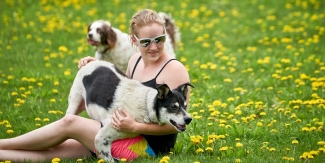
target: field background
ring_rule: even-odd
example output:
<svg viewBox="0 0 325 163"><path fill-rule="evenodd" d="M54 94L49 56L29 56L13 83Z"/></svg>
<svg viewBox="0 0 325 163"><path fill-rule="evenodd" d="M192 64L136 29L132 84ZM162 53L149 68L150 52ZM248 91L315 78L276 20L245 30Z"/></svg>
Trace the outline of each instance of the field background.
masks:
<svg viewBox="0 0 325 163"><path fill-rule="evenodd" d="M321 0L202 0L166 1L112 0L103 1L97 0L1 0L0 6L0 138L7 138L20 135L52 122L63 117L67 106L67 97L75 75L78 70L77 61L82 57L94 55L94 50L86 42L86 29L89 23L98 19L109 20L114 27L128 33L128 25L132 15L140 9L147 8L172 14L181 33L181 41L176 49L177 57L188 69L194 89L192 89L189 110L194 119L185 132L180 134L174 150L168 157L142 158L132 162L182 162L186 163L227 162L231 163L248 162L311 162L318 163L325 162L325 135L324 131L325 113L325 2ZM97 160L84 159L83 162L97 162ZM61 160L61 162L76 162L76 160Z"/></svg>

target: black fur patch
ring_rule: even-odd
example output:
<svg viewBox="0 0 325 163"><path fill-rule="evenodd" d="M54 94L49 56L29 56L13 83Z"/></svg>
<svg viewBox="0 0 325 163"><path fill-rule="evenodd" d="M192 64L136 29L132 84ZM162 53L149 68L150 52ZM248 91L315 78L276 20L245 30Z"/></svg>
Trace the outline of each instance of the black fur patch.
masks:
<svg viewBox="0 0 325 163"><path fill-rule="evenodd" d="M103 145L106 146L108 146L109 141L106 139L104 139Z"/></svg>
<svg viewBox="0 0 325 163"><path fill-rule="evenodd" d="M101 106L105 108L109 108L113 101L113 98L117 87L120 81L120 79L116 76L114 72L112 72L109 68L105 67L101 66L103 67L99 67L90 74L91 75L84 76L83 81L86 91L86 104L89 105L90 103L94 103Z"/></svg>
<svg viewBox="0 0 325 163"><path fill-rule="evenodd" d="M109 153L104 151L101 151L101 152L105 157L109 157Z"/></svg>

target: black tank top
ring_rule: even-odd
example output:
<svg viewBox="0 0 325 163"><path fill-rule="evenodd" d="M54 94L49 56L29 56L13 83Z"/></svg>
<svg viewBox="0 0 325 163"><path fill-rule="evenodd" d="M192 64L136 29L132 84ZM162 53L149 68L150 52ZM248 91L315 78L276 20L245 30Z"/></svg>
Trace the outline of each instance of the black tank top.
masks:
<svg viewBox="0 0 325 163"><path fill-rule="evenodd" d="M176 141L177 135L178 134L169 134L167 135L143 135L149 144L149 145L157 155L160 154L167 154L171 151L169 150L174 147ZM149 87L156 88L157 85L156 80L156 79L158 76L169 62L177 59L170 59L169 61L165 63L165 64L158 73L155 78L152 79L148 81L141 83ZM140 56L137 61L135 65L131 75L131 80L133 77L133 75L136 68L138 64L141 59L141 56Z"/></svg>

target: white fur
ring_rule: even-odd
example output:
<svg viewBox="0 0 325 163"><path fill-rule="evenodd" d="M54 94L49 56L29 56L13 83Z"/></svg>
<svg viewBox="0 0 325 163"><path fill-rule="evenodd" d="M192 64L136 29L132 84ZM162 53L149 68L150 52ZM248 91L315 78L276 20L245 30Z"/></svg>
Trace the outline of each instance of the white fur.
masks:
<svg viewBox="0 0 325 163"><path fill-rule="evenodd" d="M83 81L84 77L92 74L93 71L102 66L106 67L112 71L120 81L115 90L113 101L109 108L105 108L95 103L85 104L86 110L88 114L91 118L101 122L103 126L99 131L95 138L95 145L99 158L104 158L105 161L114 162L114 161L111 155L111 145L113 141L118 139L137 136L136 134L124 133L119 131L112 127L111 123L111 119L114 111L119 108L124 108L137 122L144 123L169 123L172 121L177 123L172 124L177 130L177 126L184 126L189 123L185 121L187 117L191 119L185 109L186 107L186 101L183 105L178 102L172 103L179 109L169 112L167 108L162 107L158 109L161 116L159 120L158 120L154 106L158 96L164 96L165 92L161 93L155 89L143 85L138 81L129 79L118 72L115 68L113 64L103 61L93 61L81 68L77 74L70 91L69 98L69 105L66 114L77 114L80 112L79 107L83 100L87 100L86 91ZM112 80L114 80L114 76Z"/></svg>
<svg viewBox="0 0 325 163"><path fill-rule="evenodd" d="M130 39L128 35L129 34L124 33L120 30L111 26L112 25L108 22L103 20L99 20L94 22L90 25L90 29L87 36L87 39L89 39L89 34L93 34L93 41L95 41L99 43L97 45L93 45L96 51L95 53L95 57L96 59L108 61L115 64L118 68L125 72L129 60L131 56L137 52L137 49L134 47L132 47ZM101 27L105 24L111 27L116 34L117 38L116 42L115 43L115 47L109 50L106 50L107 46L100 44L101 37L99 33L97 31L98 28L103 28Z"/></svg>

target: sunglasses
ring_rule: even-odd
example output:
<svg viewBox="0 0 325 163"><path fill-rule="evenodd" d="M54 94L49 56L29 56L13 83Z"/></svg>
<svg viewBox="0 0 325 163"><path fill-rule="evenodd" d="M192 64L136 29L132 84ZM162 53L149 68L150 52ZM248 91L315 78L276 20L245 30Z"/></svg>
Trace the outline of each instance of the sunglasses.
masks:
<svg viewBox="0 0 325 163"><path fill-rule="evenodd" d="M140 44L142 47L148 47L152 42L153 40L156 44L160 43L164 43L166 39L166 34L163 35L162 35L152 38L147 38L139 39L135 36L137 35L133 35Z"/></svg>

